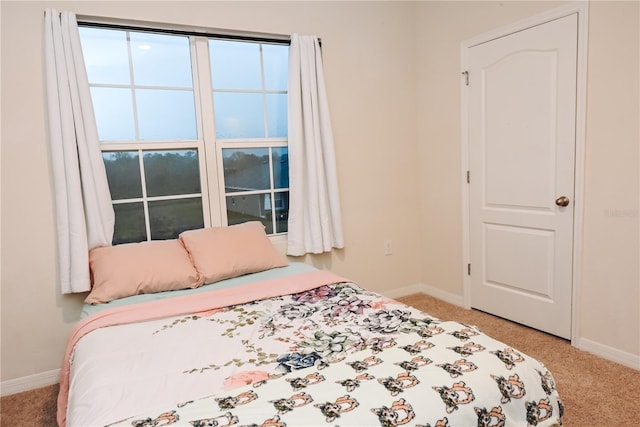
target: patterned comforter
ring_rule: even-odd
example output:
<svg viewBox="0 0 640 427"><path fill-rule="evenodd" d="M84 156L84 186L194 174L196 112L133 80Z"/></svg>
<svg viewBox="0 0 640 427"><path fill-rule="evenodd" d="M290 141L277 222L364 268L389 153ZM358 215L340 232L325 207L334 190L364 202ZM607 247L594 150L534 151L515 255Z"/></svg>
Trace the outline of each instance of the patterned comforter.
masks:
<svg viewBox="0 0 640 427"><path fill-rule="evenodd" d="M399 426L544 426L561 424L563 408L550 372L537 360L487 336L475 327L455 322L443 322L417 310L364 289L353 283L344 282L321 285L302 291L194 313L98 329L86 335L75 346L71 367L68 425L158 426L163 425L210 426L236 425L241 426Z"/></svg>

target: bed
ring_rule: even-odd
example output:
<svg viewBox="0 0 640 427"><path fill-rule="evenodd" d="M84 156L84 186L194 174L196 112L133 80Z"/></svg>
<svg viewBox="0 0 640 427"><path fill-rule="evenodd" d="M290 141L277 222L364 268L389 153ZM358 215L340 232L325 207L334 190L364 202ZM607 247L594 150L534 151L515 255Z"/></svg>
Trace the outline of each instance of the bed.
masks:
<svg viewBox="0 0 640 427"><path fill-rule="evenodd" d="M552 375L541 362L486 335L473 326L439 319L359 286L346 278L298 262L225 279L209 285L118 298L107 303L85 305L83 316L70 337L63 368L58 406L58 421L60 426L154 426L173 425L196 426L409 426L545 426L562 424L563 408Z"/></svg>

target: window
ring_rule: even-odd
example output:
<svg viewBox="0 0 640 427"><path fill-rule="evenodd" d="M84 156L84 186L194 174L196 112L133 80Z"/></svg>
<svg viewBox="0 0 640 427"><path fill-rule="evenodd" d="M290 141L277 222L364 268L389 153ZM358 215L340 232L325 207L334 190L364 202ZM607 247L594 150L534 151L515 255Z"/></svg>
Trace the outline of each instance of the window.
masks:
<svg viewBox="0 0 640 427"><path fill-rule="evenodd" d="M287 131L287 98L288 44L249 40L233 40L195 35L156 32L80 24L80 35L101 146L116 218L113 244L174 238L182 231L212 225L230 225L252 220L262 221L270 235L286 233L289 202Z"/></svg>

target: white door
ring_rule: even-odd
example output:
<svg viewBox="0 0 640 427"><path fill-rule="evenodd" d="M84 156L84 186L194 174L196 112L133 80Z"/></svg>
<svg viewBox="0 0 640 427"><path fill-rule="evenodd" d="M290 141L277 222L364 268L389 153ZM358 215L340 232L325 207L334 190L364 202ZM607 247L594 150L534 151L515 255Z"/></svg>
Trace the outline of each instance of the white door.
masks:
<svg viewBox="0 0 640 427"><path fill-rule="evenodd" d="M470 181L469 185L470 299L472 307L566 338L571 336L571 325L574 169L576 121L577 14L573 14L468 48L468 132Z"/></svg>

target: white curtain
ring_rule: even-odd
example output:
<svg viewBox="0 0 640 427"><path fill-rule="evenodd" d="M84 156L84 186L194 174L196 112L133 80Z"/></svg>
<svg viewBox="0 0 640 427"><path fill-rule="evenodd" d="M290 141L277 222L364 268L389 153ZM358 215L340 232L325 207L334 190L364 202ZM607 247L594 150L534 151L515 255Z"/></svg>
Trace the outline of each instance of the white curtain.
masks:
<svg viewBox="0 0 640 427"><path fill-rule="evenodd" d="M62 293L82 292L90 290L88 251L94 247L110 245L113 237L114 215L105 169L100 150L96 125L75 15L70 12L58 13L55 9L46 9L45 14L45 58L50 140L55 193L60 283Z"/></svg>
<svg viewBox="0 0 640 427"><path fill-rule="evenodd" d="M288 255L299 256L309 253L321 253L344 247L334 146L324 79L320 47L317 37L293 34L291 38L289 58L288 121L288 139L290 190L290 200L288 226Z"/></svg>

